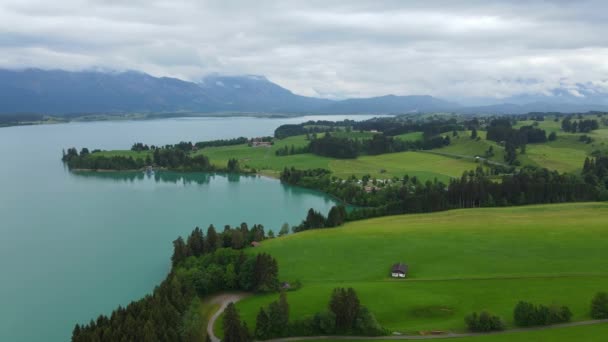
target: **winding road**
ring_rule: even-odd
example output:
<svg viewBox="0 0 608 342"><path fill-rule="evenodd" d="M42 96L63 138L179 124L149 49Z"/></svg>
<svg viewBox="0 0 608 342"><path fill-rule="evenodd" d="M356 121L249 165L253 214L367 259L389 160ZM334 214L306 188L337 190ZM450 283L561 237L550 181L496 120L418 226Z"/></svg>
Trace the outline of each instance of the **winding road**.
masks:
<svg viewBox="0 0 608 342"><path fill-rule="evenodd" d="M210 338L212 342L220 342L221 340L216 336L215 336L213 328L216 321L230 303L235 303L248 295L245 293L229 293L225 294L222 294L211 298L211 304L220 304L219 309L212 315L207 324L207 333Z"/></svg>
<svg viewBox="0 0 608 342"><path fill-rule="evenodd" d="M581 321L555 325L526 328L509 329L504 331L488 333L447 333L439 335L395 335L371 337L369 336L323 336L295 337L283 338L268 340L265 342L283 342L325 340L420 340L443 339L463 337L470 337L484 335L492 335L531 331L536 331L552 329L608 323L608 318L601 320L595 320ZM211 303L216 304L220 304L220 308L212 316L209 320L207 326L207 332L212 342L218 342L222 341L214 334L213 328L217 319L223 312L229 303L235 303L247 296L245 293L231 293L216 296L211 299Z"/></svg>

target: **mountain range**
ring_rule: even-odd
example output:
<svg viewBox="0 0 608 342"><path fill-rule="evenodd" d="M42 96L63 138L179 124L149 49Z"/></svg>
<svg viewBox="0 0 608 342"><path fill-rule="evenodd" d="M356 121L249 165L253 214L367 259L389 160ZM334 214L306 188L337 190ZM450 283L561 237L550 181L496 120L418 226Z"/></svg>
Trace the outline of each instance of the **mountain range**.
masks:
<svg viewBox="0 0 608 342"><path fill-rule="evenodd" d="M512 114L532 112L582 112L591 110L608 111L608 95L590 87L581 85L575 90L557 89L547 94L526 94L506 99L502 102L483 106L464 106L454 102L426 95L398 96L394 95L340 100L332 100L298 95L270 81L265 77L252 75L236 76L208 75L196 83L168 77L156 77L136 71L119 72L44 70L39 69L7 70L0 70L0 113L9 114L21 113L62 114L82 115L86 114L155 113L214 113L225 112L319 114L363 114L439 112Z"/></svg>

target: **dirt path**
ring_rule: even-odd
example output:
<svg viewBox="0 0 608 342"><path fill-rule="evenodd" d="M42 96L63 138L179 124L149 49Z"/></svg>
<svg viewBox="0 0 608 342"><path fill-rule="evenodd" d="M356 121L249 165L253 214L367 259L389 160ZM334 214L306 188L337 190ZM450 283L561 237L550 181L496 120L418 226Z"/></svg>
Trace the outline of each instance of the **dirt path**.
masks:
<svg viewBox="0 0 608 342"><path fill-rule="evenodd" d="M230 303L235 303L248 295L245 293L228 293L226 294L222 294L211 298L210 301L213 304L220 304L219 308L211 317L208 322L207 327L207 333L210 338L212 342L220 342L220 340L214 333L213 328L217 319L223 312Z"/></svg>
<svg viewBox="0 0 608 342"><path fill-rule="evenodd" d="M329 340L421 340L442 339L488 335L506 334L520 332L546 330L560 328L591 325L608 323L608 319L598 320L582 321L555 325L525 328L511 329L499 332L487 333L448 333L440 335L428 335L424 336L408 335L403 335L397 336L393 335L373 337L355 336L325 336L303 337L294 337L269 340L265 342L278 342L301 341L310 341L322 339Z"/></svg>

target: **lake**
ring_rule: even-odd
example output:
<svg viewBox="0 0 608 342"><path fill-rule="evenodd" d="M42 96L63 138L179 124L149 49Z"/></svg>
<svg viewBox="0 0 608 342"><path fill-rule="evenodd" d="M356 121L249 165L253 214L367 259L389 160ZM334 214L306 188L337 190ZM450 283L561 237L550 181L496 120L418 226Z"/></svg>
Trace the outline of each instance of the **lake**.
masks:
<svg viewBox="0 0 608 342"><path fill-rule="evenodd" d="M275 128L282 124L303 122L311 119L340 120L347 118L363 120L370 116L325 116L281 119L268 119L245 117L213 118L187 118L141 121L112 121L0 128L0 269L2 273L0 284L0 341L68 341L75 323L84 323L148 293L165 277L169 269L173 240L188 233L196 226L206 229L212 223L221 231L225 224L262 224L276 233L283 223L296 224L302 220L310 207L325 213L335 204L331 198L313 191L284 185L276 180L263 177L196 173L186 174L167 172L147 176L142 173L115 173L75 174L68 171L60 161L62 149L70 147L112 149L127 149L135 142L158 145L244 136L248 137L272 135Z"/></svg>

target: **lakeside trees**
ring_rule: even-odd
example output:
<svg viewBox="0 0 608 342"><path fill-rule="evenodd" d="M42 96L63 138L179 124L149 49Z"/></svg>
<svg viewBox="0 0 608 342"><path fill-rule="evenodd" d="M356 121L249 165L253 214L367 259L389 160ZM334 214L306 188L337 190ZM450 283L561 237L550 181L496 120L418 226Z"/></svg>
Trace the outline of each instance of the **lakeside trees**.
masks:
<svg viewBox="0 0 608 342"><path fill-rule="evenodd" d="M367 192L356 179L341 181L332 180L329 170L307 170L285 169L281 175L281 180L290 184L317 189L333 195L348 203L362 206L351 212L345 217L345 221L397 214L429 212L452 209L550 203L558 203L597 200L605 196L608 176L608 158L596 158L594 162L588 161L584 177L576 175L529 167L525 167L513 174L502 176L500 182L493 181L480 169L464 173L461 178L453 179L447 184L438 181L421 183L414 178L404 177L401 182ZM316 213L310 210L305 220L295 231L326 227L331 226Z"/></svg>

